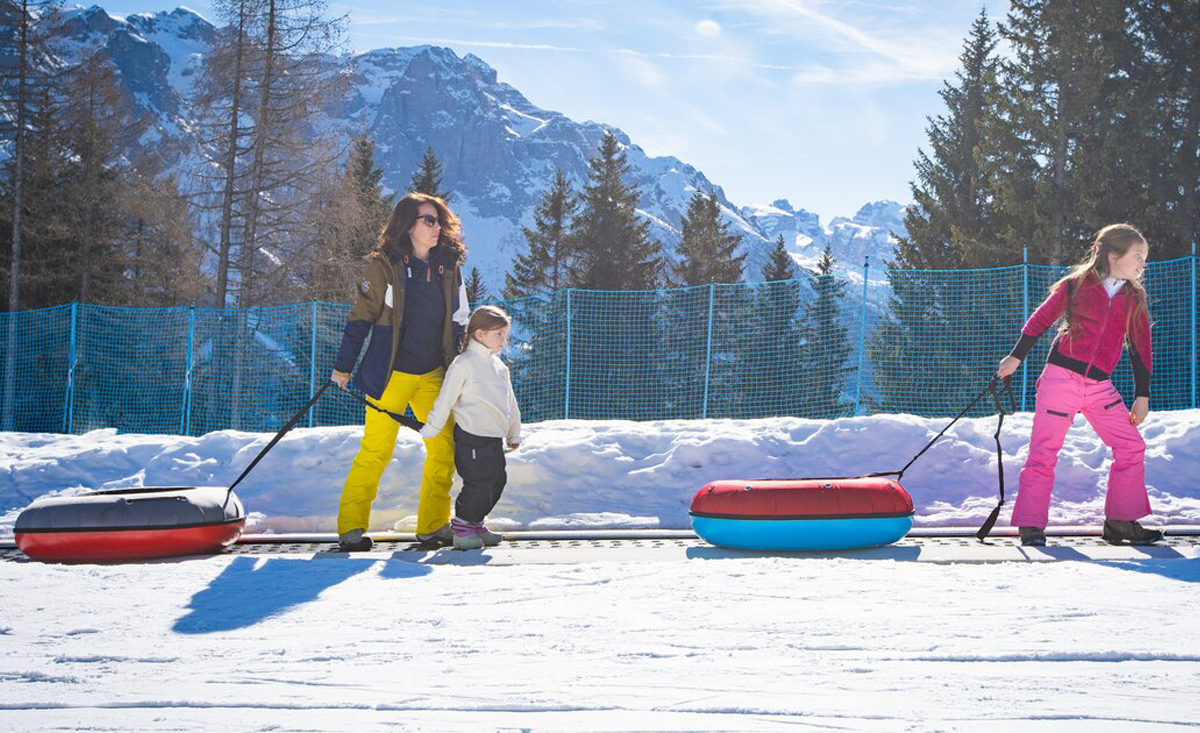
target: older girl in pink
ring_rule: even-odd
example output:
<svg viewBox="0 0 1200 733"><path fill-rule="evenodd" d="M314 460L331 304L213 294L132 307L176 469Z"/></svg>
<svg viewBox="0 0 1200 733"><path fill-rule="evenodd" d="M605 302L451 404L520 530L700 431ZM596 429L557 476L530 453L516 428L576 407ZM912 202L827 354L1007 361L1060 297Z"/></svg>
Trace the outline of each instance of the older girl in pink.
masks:
<svg viewBox="0 0 1200 733"><path fill-rule="evenodd" d="M1140 281L1149 248L1141 233L1129 224L1114 224L1099 230L1086 259L1051 287L1050 294L1028 319L1012 352L999 363L998 376L1007 377L1015 371L1039 337L1053 322L1062 320L1038 383L1029 455L1021 473L1011 524L1018 526L1022 545L1043 546L1058 454L1076 414L1081 412L1112 452L1105 505L1104 539L1113 543L1148 544L1162 540L1162 532L1143 528L1137 521L1151 513L1144 477L1145 444L1138 429L1148 414L1151 377L1153 372L1148 296ZM1127 344L1135 381L1135 396L1131 410L1126 410L1124 401L1109 379Z"/></svg>

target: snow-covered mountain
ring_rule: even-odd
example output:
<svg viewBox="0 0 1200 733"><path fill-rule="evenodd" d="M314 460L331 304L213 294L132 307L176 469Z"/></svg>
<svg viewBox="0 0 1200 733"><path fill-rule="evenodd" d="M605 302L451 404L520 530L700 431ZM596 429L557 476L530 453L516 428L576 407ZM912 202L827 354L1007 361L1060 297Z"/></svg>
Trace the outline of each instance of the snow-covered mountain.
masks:
<svg viewBox="0 0 1200 733"><path fill-rule="evenodd" d="M781 234L789 251L798 264L811 270L820 258L826 246L830 244L842 270L860 270L868 257L871 268L883 268L894 255L894 233L905 233L903 219L905 208L900 204L889 201L878 201L864 205L851 219L836 217L827 225L822 225L817 215L804 209L796 210L785 198L768 205L747 205L740 212L763 234L773 241Z"/></svg>
<svg viewBox="0 0 1200 733"><path fill-rule="evenodd" d="M559 167L579 187L606 131L612 132L625 146L634 182L642 192L639 207L670 254L678 242L680 220L694 191L716 191L727 219L743 237L747 280L757 280L776 235L783 232L796 262L809 267L829 241L842 269L860 271L863 257L870 254L873 265L891 257L891 231L902 231L902 206L891 201L868 204L850 219L836 218L824 227L814 213L794 209L785 199L768 206L737 206L703 172L671 156L650 157L621 130L598 122L575 122L562 114L537 107L513 87L498 80L496 71L472 53L461 57L449 48L421 46L372 50L343 59L351 86L347 100L328 113L328 125L349 135L364 129L373 139L386 186L403 192L424 151L431 147L443 163L443 185L454 193L454 209L462 216L471 263L479 268L492 291L499 288L514 256L525 245L520 228L531 223L533 210ZM188 8L118 17L94 6L69 10L55 49L65 66L101 53L115 66L140 123L128 130L128 159L157 155L170 166L184 168L195 149L187 102L201 62L218 34L211 23Z"/></svg>

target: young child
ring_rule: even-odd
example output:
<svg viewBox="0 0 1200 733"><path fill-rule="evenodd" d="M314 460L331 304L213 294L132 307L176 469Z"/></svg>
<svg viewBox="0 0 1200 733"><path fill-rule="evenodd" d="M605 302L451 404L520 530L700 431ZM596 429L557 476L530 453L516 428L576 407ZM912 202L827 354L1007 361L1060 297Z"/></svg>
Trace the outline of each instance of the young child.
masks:
<svg viewBox="0 0 1200 733"><path fill-rule="evenodd" d="M520 413L510 379L509 370L497 356L507 342L511 322L504 310L491 306L481 306L472 313L468 322L465 348L447 370L442 387L421 433L426 438L438 435L453 411L454 416L455 466L464 483L455 503L455 516L451 522L454 549L474 549L498 544L502 538L485 527L483 521L499 500L506 483L505 446L514 451L520 444Z"/></svg>
<svg viewBox="0 0 1200 733"><path fill-rule="evenodd" d="M1056 320L1063 319L1036 387L1035 413L1028 458L1020 474L1012 524L1018 526L1022 545L1041 546L1046 544L1045 530L1057 456L1077 412L1081 412L1113 453L1107 488L1103 538L1110 543L1150 544L1162 540L1162 532L1143 528L1137 520L1151 513L1144 478L1145 443L1136 427L1147 418L1152 366L1151 336L1147 294L1140 281L1149 248L1142 234L1129 224L1112 224L1098 231L1087 258L1050 288L1050 294L1023 325L1021 337L1009 355L999 363L998 377L1012 375L1038 338ZM1132 410L1127 412L1122 398L1108 378L1128 343L1136 392Z"/></svg>

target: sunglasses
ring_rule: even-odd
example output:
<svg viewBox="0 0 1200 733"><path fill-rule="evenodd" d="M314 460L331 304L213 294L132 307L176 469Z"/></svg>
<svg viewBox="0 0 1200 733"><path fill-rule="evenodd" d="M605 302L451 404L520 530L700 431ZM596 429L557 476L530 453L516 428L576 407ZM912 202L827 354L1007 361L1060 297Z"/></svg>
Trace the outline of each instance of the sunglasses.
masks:
<svg viewBox="0 0 1200 733"><path fill-rule="evenodd" d="M440 221L437 216L429 215L419 215L417 219L424 222L427 226L431 228L436 226L440 226Z"/></svg>

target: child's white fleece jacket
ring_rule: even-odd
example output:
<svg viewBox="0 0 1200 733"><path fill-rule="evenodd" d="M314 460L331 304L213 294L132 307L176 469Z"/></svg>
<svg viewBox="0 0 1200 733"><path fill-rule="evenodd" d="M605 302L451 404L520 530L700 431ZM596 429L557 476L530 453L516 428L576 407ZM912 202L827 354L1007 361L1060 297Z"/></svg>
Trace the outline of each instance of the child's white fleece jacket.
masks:
<svg viewBox="0 0 1200 733"><path fill-rule="evenodd" d="M520 412L511 383L509 369L488 347L473 339L469 339L468 348L453 361L447 371L439 394L420 433L426 440L435 437L442 430L453 410L456 423L466 432L483 437L501 438L511 442L520 442Z"/></svg>

